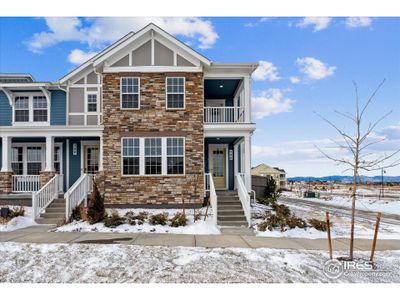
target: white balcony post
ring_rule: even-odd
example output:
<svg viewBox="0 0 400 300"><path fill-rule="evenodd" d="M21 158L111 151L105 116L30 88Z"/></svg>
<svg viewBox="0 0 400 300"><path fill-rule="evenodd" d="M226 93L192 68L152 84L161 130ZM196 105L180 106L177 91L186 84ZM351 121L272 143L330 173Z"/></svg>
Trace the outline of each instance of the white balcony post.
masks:
<svg viewBox="0 0 400 300"><path fill-rule="evenodd" d="M251 80L250 76L245 76L244 79L244 105L245 113L244 111L245 117L245 122L247 123L251 123Z"/></svg>
<svg viewBox="0 0 400 300"><path fill-rule="evenodd" d="M244 171L245 181L245 185L247 190L250 191L251 189L251 139L250 135L246 135L244 139L244 170L242 170L242 172Z"/></svg>
<svg viewBox="0 0 400 300"><path fill-rule="evenodd" d="M238 161L239 157L238 152L238 143L234 144L234 178L236 178L236 176L238 173ZM234 180L234 188L237 188L236 184L236 180Z"/></svg>
<svg viewBox="0 0 400 300"><path fill-rule="evenodd" d="M7 172L11 171L11 142L12 138L8 136L3 136L2 139L2 166L1 171L3 172Z"/></svg>
<svg viewBox="0 0 400 300"><path fill-rule="evenodd" d="M52 172L50 171L54 171L54 162L53 164L54 158L54 137L50 136L46 137L46 164L45 171Z"/></svg>

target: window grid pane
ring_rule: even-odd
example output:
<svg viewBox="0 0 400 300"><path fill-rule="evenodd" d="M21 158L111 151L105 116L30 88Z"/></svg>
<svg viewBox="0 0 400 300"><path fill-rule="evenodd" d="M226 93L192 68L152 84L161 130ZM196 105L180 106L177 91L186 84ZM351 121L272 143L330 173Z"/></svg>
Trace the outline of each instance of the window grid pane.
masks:
<svg viewBox="0 0 400 300"><path fill-rule="evenodd" d="M184 139L182 138L167 138L167 174L184 174Z"/></svg>
<svg viewBox="0 0 400 300"><path fill-rule="evenodd" d="M97 94L88 94L87 97L87 101L88 109L87 107L88 112L97 112Z"/></svg>
<svg viewBox="0 0 400 300"><path fill-rule="evenodd" d="M185 79L182 77L168 77L167 80L167 108L184 108L184 89Z"/></svg>
<svg viewBox="0 0 400 300"><path fill-rule="evenodd" d="M140 166L139 168L140 163L139 154L139 138L127 138L122 140L122 146L123 154L122 152L123 160L123 170L122 170L124 175L139 175L140 171Z"/></svg>
<svg viewBox="0 0 400 300"><path fill-rule="evenodd" d="M47 101L45 97L43 96L34 96L33 99L33 108L36 109L47 109Z"/></svg>
<svg viewBox="0 0 400 300"><path fill-rule="evenodd" d="M122 108L139 108L139 79L136 77L123 77L121 80L121 98L122 102L121 104Z"/></svg>
<svg viewBox="0 0 400 300"><path fill-rule="evenodd" d="M145 138L145 174L153 174L158 175L162 173L162 159L161 138Z"/></svg>

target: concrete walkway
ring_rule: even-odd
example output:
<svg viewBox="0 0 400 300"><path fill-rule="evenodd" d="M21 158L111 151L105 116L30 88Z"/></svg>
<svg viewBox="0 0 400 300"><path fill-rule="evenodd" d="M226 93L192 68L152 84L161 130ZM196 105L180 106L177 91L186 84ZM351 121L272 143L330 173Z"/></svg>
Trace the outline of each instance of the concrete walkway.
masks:
<svg viewBox="0 0 400 300"><path fill-rule="evenodd" d="M10 232L0 232L0 242L37 243L87 243L110 244L123 244L153 246L171 246L221 248L229 247L250 248L302 249L307 250L327 250L328 248L326 239L286 238L264 237L260 237L245 235L234 235L230 234L212 235L163 234L151 233L107 233L89 232L85 233L81 232L48 232L52 226L34 226ZM377 245L377 250L400 250L400 240L378 240ZM343 250L348 250L349 246L349 240L342 238L333 239L333 247L334 251ZM355 239L355 250L370 251L372 240L362 239Z"/></svg>

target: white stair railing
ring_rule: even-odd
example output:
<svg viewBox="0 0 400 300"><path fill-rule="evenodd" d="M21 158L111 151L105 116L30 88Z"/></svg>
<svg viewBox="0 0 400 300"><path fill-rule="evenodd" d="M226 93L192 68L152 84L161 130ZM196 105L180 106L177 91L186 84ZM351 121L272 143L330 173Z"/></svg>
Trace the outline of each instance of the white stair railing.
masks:
<svg viewBox="0 0 400 300"><path fill-rule="evenodd" d="M248 225L249 226L251 226L251 215L250 200L250 196L247 190L243 181L241 173L236 174L236 186L238 191L238 195L242 205L243 209Z"/></svg>
<svg viewBox="0 0 400 300"><path fill-rule="evenodd" d="M40 188L40 175L13 175L12 178L12 192L34 192L39 190Z"/></svg>
<svg viewBox="0 0 400 300"><path fill-rule="evenodd" d="M211 173L207 173L205 174L206 182L205 180L206 187L206 191L208 187L209 194L209 198L211 205L213 213L213 221L216 226L217 224L217 213L218 209L217 204L217 195L215 189L213 178Z"/></svg>
<svg viewBox="0 0 400 300"><path fill-rule="evenodd" d="M35 219L39 217L40 213L42 213L47 206L58 197L59 193L59 176L57 173L53 178L38 191L32 193L32 200L33 218Z"/></svg>
<svg viewBox="0 0 400 300"><path fill-rule="evenodd" d="M65 214L67 220L71 214L73 209L84 201L85 201L84 206L86 206L87 196L93 189L93 175L87 174L83 174L70 188L65 194L64 197L66 205L66 209Z"/></svg>

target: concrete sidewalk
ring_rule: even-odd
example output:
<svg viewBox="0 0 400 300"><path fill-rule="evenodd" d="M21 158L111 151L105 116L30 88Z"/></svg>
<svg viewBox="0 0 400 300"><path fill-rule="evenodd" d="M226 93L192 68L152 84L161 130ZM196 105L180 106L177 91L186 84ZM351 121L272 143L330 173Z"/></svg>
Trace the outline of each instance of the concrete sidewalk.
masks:
<svg viewBox="0 0 400 300"><path fill-rule="evenodd" d="M231 235L227 234L213 235L162 234L152 233L109 233L89 232L85 233L81 232L48 232L52 226L41 226L34 226L10 232L0 233L0 242L37 243L86 243L109 244L124 244L154 246L171 246L219 248L233 247L244 248L266 248L289 249L320 250L329 250L326 239L287 238L265 237L260 237L244 235ZM377 245L377 250L400 250L400 240L378 240ZM349 240L342 238L333 239L333 251L348 250L349 246ZM355 239L355 250L370 251L372 240L362 239Z"/></svg>

